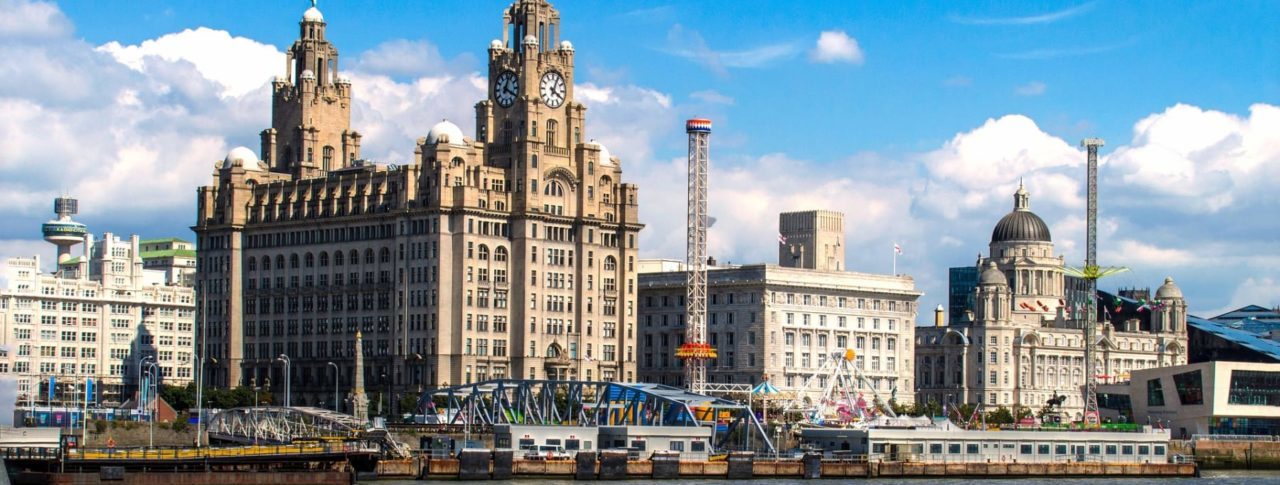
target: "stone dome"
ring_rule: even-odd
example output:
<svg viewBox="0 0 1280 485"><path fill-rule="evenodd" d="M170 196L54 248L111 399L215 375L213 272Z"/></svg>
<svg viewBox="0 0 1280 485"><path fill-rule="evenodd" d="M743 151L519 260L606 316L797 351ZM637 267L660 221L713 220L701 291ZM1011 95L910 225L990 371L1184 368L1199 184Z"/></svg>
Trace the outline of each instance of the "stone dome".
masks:
<svg viewBox="0 0 1280 485"><path fill-rule="evenodd" d="M440 143L456 145L464 145L464 135L460 128L455 124L447 120L443 120L431 127L426 138L428 144L434 145Z"/></svg>
<svg viewBox="0 0 1280 485"><path fill-rule="evenodd" d="M257 156L251 149L241 146L232 149L225 157L222 166L223 169L229 169L235 167L242 167L246 170L251 171L261 171L262 169L260 162Z"/></svg>
<svg viewBox="0 0 1280 485"><path fill-rule="evenodd" d="M301 72L300 78L305 80L309 79L313 80L317 78L315 74L311 69L306 69Z"/></svg>
<svg viewBox="0 0 1280 485"><path fill-rule="evenodd" d="M994 261L988 261L980 274L978 284L981 286L994 286L992 285L1004 286L1008 285L1007 279L1002 271L998 267Z"/></svg>
<svg viewBox="0 0 1280 485"><path fill-rule="evenodd" d="M526 35L523 40L523 45L538 45L538 38L533 35Z"/></svg>
<svg viewBox="0 0 1280 485"><path fill-rule="evenodd" d="M612 155L606 146L592 138L587 145L589 146L593 146L599 150L599 163L602 165L613 165Z"/></svg>
<svg viewBox="0 0 1280 485"><path fill-rule="evenodd" d="M490 45L490 49L503 49L503 42L497 39L492 39Z"/></svg>
<svg viewBox="0 0 1280 485"><path fill-rule="evenodd" d="M322 13L314 5L305 11L303 17L303 21L312 22L323 22L324 20Z"/></svg>
<svg viewBox="0 0 1280 485"><path fill-rule="evenodd" d="M996 225L992 234L991 243L1010 242L1052 242L1048 226L1041 218L1029 210L1029 194L1021 184L1014 196L1015 202L1013 211L1003 217Z"/></svg>
<svg viewBox="0 0 1280 485"><path fill-rule="evenodd" d="M574 51L574 47L572 43L567 40L565 40L560 43L560 48L561 50L570 51Z"/></svg>
<svg viewBox="0 0 1280 485"><path fill-rule="evenodd" d="M1182 299L1183 295L1179 287L1174 282L1173 277L1167 277L1163 285L1162 285L1157 289L1155 297L1158 299Z"/></svg>

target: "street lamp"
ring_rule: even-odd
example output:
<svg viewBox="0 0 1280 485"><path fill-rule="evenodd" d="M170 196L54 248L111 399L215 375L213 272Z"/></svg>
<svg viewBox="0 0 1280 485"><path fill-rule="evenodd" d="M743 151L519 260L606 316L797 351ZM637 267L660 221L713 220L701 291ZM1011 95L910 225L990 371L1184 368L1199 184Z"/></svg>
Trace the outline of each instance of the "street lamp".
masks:
<svg viewBox="0 0 1280 485"><path fill-rule="evenodd" d="M335 412L340 412L339 405L338 391L339 367L333 362L331 361L326 364L334 368L334 387L333 391L334 395L334 399L333 403Z"/></svg>
<svg viewBox="0 0 1280 485"><path fill-rule="evenodd" d="M138 404L137 409L142 412L143 406L142 402L143 400L143 368L146 367L148 361L154 357L151 356L145 356L138 362L138 371L137 388ZM50 396L50 403L52 403L52 396Z"/></svg>
<svg viewBox="0 0 1280 485"><path fill-rule="evenodd" d="M197 356L198 365L197 400L197 423L196 446L198 448L202 446L203 411L203 388L204 380L206 375L205 362L206 357L201 356ZM217 359L212 357L208 357L209 361L216 365Z"/></svg>
<svg viewBox="0 0 1280 485"><path fill-rule="evenodd" d="M285 378L284 405L286 407L290 407L291 399L290 401L291 385L291 363L289 357L285 354L281 353L277 360L283 362L284 366Z"/></svg>

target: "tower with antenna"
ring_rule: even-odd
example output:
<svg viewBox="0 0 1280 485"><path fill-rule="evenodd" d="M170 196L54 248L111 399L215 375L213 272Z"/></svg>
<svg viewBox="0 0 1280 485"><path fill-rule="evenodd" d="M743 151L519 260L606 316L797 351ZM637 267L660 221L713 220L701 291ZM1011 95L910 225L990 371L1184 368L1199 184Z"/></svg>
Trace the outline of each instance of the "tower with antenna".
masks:
<svg viewBox="0 0 1280 485"><path fill-rule="evenodd" d="M56 220L49 221L42 225L43 239L57 246L57 261L60 266L71 258L70 252L72 247L84 241L84 237L87 232L86 225L71 220L71 216L78 214L78 200L70 197L63 196L55 199L54 204L54 211L57 216Z"/></svg>
<svg viewBox="0 0 1280 485"><path fill-rule="evenodd" d="M703 392L706 381L706 361L717 357L716 349L707 343L706 314L707 259L706 252L707 220L707 183L709 159L709 139L712 123L707 119L695 118L687 121L688 147L687 252L686 338L684 343L677 349L676 356L684 362L687 388L692 392Z"/></svg>

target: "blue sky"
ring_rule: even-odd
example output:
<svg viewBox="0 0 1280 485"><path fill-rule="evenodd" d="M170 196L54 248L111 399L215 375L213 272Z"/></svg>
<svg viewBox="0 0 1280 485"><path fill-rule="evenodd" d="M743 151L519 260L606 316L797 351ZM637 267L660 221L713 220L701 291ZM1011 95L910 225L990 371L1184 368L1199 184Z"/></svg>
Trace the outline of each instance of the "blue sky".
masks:
<svg viewBox="0 0 1280 485"><path fill-rule="evenodd" d="M905 247L898 269L916 277L928 307L945 298L946 267L970 264L985 247L992 225L1011 207L1013 187L1024 177L1032 193L1032 207L1050 223L1060 252L1070 263L1083 257L1083 155L1075 146L1083 136L1104 137L1101 255L1134 270L1113 285L1156 286L1168 275L1182 284L1193 310L1204 314L1248 303L1280 305L1279 203L1269 193L1280 167L1280 37L1273 25L1280 9L1276 2L868 2L772 1L641 2L558 0L564 38L576 44L579 98L588 105L588 135L606 142L641 189L644 257L681 257L683 119L695 115L714 118L712 193L712 254L734 262L772 261L776 211L826 207L848 214L850 269L886 273L893 242ZM0 255L50 253L34 240L36 226L51 215L46 195L68 190L85 199L83 220L95 231L190 236L196 186L208 183L208 166L235 145L256 146L256 133L270 121L264 83L284 69L278 54L296 38L296 23L308 1L47 2L0 0L0 60L0 72L13 81L0 88L0 106L12 114L0 134L19 140L0 164L0 217ZM472 104L484 95L482 58L489 40L500 35L503 1L320 1L358 100L353 125L366 135L366 156L403 161L432 122L446 117L470 127Z"/></svg>

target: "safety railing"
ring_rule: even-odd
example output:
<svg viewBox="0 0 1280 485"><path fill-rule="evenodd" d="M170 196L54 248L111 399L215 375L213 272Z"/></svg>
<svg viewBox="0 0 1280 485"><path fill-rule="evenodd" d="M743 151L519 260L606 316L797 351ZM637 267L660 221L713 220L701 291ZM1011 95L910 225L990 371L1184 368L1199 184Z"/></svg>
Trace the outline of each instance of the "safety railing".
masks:
<svg viewBox="0 0 1280 485"><path fill-rule="evenodd" d="M1198 441L1202 440L1211 441L1261 441L1265 442L1280 441L1280 436L1270 435L1236 435L1214 434L1193 434L1191 440Z"/></svg>
<svg viewBox="0 0 1280 485"><path fill-rule="evenodd" d="M176 447L146 448L87 448L71 449L66 452L66 458L73 461L78 460L90 461L97 460L181 460L223 458L268 457L276 456L280 457L310 455L341 454L380 451L375 447L353 442L351 443L313 443L278 445L267 445L236 447L180 448Z"/></svg>

